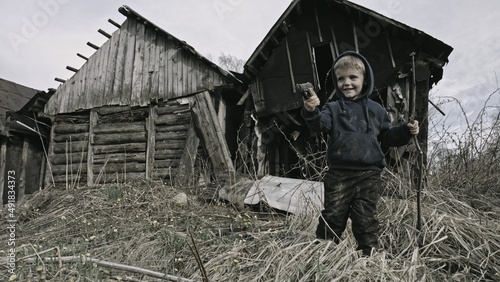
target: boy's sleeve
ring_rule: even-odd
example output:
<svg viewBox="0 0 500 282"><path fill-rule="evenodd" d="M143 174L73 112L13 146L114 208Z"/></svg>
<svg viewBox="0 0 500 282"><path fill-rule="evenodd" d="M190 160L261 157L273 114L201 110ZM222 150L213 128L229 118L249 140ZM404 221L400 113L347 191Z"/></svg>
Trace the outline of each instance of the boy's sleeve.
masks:
<svg viewBox="0 0 500 282"><path fill-rule="evenodd" d="M387 115L384 118L382 129L380 135L380 141L383 148L394 147L404 146L404 145L408 144L412 136L408 127L407 128L407 123L403 123L397 126L392 127L392 125Z"/></svg>
<svg viewBox="0 0 500 282"><path fill-rule="evenodd" d="M319 132L320 131L326 131L330 130L331 126L331 112L326 104L320 111L317 107L315 111L308 111L303 108L301 114L306 124L311 130Z"/></svg>

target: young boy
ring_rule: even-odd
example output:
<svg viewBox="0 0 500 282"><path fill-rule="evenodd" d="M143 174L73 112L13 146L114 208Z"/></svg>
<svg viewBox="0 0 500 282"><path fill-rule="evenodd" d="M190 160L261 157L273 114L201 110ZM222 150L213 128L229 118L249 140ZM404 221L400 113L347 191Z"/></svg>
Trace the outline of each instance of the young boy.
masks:
<svg viewBox="0 0 500 282"><path fill-rule="evenodd" d="M317 238L324 239L331 239L338 243L350 216L352 223L352 230L358 245L357 249L362 251L364 256L370 256L372 249L378 249L378 237L379 225L376 208L382 186L381 173L386 164L381 146L388 147L402 146L408 143L412 136L418 134L419 126L417 121L392 127L387 113L381 105L368 98L374 87L374 78L372 69L367 60L361 54L351 51L347 51L339 56L335 61L333 67L334 73L332 77L338 99L333 102L328 102L319 110L320 101L312 88L308 91L313 95L305 101L302 115L309 128L315 131L324 131L329 133L329 141L326 158L329 169L324 178L324 209L319 219L319 224L316 231Z"/></svg>

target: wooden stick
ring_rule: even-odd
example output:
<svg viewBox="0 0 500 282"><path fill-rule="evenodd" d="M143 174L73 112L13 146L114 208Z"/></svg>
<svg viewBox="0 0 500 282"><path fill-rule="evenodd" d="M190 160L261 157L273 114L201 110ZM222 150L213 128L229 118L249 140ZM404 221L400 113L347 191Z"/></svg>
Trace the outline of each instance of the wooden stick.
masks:
<svg viewBox="0 0 500 282"><path fill-rule="evenodd" d="M114 25L115 27L120 28L121 28L121 25L114 21L115 20L109 19L108 18L108 22Z"/></svg>
<svg viewBox="0 0 500 282"><path fill-rule="evenodd" d="M78 56L83 59L85 60L89 60L87 59L89 58L79 53L77 53L77 57Z"/></svg>
<svg viewBox="0 0 500 282"><path fill-rule="evenodd" d="M90 42L87 42L87 45L95 49L95 50L99 50L99 47L96 45Z"/></svg>
<svg viewBox="0 0 500 282"><path fill-rule="evenodd" d="M98 32L108 38L108 39L111 38L111 35L105 31L101 29L98 29Z"/></svg>
<svg viewBox="0 0 500 282"><path fill-rule="evenodd" d="M133 266L117 263L107 261L90 257L82 256L66 256L62 257L46 257L42 259L46 262L68 262L66 263L83 262L94 263L97 265L104 267L120 270L137 273L157 278L165 279L169 281L184 282L200 282L196 280L189 279L154 271L151 270ZM17 260L18 261L22 260L27 262L32 263L39 261L39 258L28 257ZM0 260L0 264L7 263L10 259L6 257L2 257Z"/></svg>
<svg viewBox="0 0 500 282"><path fill-rule="evenodd" d="M67 69L74 72L78 72L78 69L70 66L66 66L66 70Z"/></svg>

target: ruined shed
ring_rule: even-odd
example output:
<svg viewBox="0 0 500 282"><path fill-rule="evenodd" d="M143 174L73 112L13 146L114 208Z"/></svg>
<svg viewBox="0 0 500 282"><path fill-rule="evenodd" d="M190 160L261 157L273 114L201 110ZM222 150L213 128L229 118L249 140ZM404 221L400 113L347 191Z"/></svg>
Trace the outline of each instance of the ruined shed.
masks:
<svg viewBox="0 0 500 282"><path fill-rule="evenodd" d="M307 160L300 160L304 155L316 153L324 149L325 145L309 132L300 116L300 110L303 105L302 98L296 91L296 83L311 82L315 87L322 104L334 98L332 81L330 77L332 65L335 58L344 51L351 50L357 51L364 55L372 65L375 76L376 89L371 98L380 103L388 110L390 117L395 124L410 120L410 115L421 122L421 130L418 139L425 155L427 149L428 113L428 101L429 89L443 77L443 68L448 61L448 57L452 51L452 47L425 33L358 5L348 1L330 0L294 0L270 30L245 64L243 79L248 85L247 116L256 115L252 118L258 121L255 125L260 145L257 150L258 175L268 174L301 178L307 176L305 169L309 164ZM405 154L405 148L399 148L388 154L388 158L396 158Z"/></svg>
<svg viewBox="0 0 500 282"><path fill-rule="evenodd" d="M199 150L206 156L207 166L216 174L234 170L229 149L225 139L236 141L236 130L226 130L225 118L238 117L238 107L233 100L238 101L241 81L196 52L194 48L155 25L126 5L118 9L127 19L121 24L114 24L119 28L111 34L100 32L109 38L101 47L93 46L97 50L89 57L82 56L86 61L79 69L71 68L76 73L61 85L45 106L45 114L52 118L51 138L47 171L46 184L60 186L91 185L98 183L135 179L170 178L175 176L185 182L193 172Z"/></svg>
<svg viewBox="0 0 500 282"><path fill-rule="evenodd" d="M42 108L39 106L44 102L38 103L36 102L48 98L48 94L44 92L15 83L4 79L0 79L0 197L5 204L8 200L9 195L17 200L25 194L30 194L39 190L42 186L43 175L45 160L45 146L47 145L49 128L45 121L37 119L36 115Z"/></svg>

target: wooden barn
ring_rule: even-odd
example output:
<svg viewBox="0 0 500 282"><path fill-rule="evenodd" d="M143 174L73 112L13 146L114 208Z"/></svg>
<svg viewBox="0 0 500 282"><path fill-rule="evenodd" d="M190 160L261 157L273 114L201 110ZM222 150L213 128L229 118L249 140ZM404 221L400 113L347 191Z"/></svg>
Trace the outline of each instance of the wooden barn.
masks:
<svg viewBox="0 0 500 282"><path fill-rule="evenodd" d="M16 200L26 194L34 193L43 187L43 180L44 166L46 161L44 152L44 148L48 145L48 137L50 130L47 120L41 120L37 118L37 114L43 109L42 105L46 102L50 94L15 83L4 79L0 79L0 197L5 204L9 195L14 195ZM12 194L9 190L14 191L15 194Z"/></svg>
<svg viewBox="0 0 500 282"><path fill-rule="evenodd" d="M192 47L155 25L127 6L118 9L126 18L122 25L110 20L118 29L111 34L99 30L108 40L100 47L88 42L97 51L88 58L79 54L86 62L78 69L67 67L75 72L73 76L61 84L45 106L44 114L52 119L51 138L48 154L49 162L46 175L46 185L69 187L135 179L165 178L178 183L189 184L189 180L195 178L197 173L194 168L204 168L216 175L234 171L232 160L235 151L237 128L226 122L226 116L237 117L242 116L242 107L235 105L241 96L241 81L196 52ZM236 118L231 121L238 125L241 119Z"/></svg>
<svg viewBox="0 0 500 282"><path fill-rule="evenodd" d="M429 89L443 77L443 69L453 48L423 32L391 19L351 2L335 0L294 0L278 20L255 50L244 66L243 81L248 87L245 111L246 115L247 135L255 131L250 127L255 126L259 144L256 148L257 164L256 173L261 176L266 174L298 178L308 177L308 168L312 159L323 161L320 157L305 159L303 157L325 149L325 144L306 128L299 112L303 106L302 97L296 91L296 84L309 82L314 85L322 104L334 98L332 81L330 77L332 64L335 58L344 51L354 50L359 52L367 58L374 69L376 88L371 98L380 103L387 109L394 124L407 121L412 117L420 121L421 129L418 139L425 156L427 147ZM388 156L392 158L407 155L406 148L392 150ZM250 148L251 138L247 138Z"/></svg>

